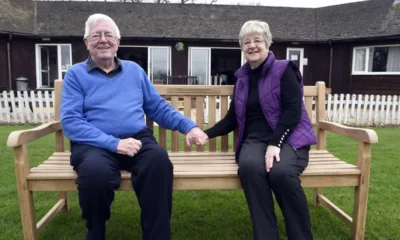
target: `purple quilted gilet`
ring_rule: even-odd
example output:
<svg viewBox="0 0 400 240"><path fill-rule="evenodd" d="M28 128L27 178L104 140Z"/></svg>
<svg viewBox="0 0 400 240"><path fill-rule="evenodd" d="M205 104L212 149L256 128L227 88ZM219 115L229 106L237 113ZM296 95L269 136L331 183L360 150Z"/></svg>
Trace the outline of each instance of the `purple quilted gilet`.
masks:
<svg viewBox="0 0 400 240"><path fill-rule="evenodd" d="M300 83L302 95L303 97L303 83L301 74L297 67L293 62L286 60L276 60L274 54L270 51L264 64L260 78L258 87L260 102L265 118L272 129L275 130L281 114L281 100L280 81L289 63L294 71ZM236 148L238 154L243 139L244 129L245 125L246 107L249 86L248 71L250 68L248 62L235 72L235 76L238 78L235 91L235 100L234 98L236 116L239 129L239 136ZM301 119L300 121L292 133L287 139L287 143L291 145L295 149L312 145L317 143L317 139L313 129L312 123L307 114L305 106L303 101L302 108ZM236 159L238 155L236 153Z"/></svg>

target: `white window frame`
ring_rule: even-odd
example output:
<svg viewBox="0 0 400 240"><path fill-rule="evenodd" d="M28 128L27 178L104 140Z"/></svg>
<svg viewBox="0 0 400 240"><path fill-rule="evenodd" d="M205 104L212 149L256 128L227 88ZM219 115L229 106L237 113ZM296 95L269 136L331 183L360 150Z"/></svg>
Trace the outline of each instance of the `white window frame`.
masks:
<svg viewBox="0 0 400 240"><path fill-rule="evenodd" d="M289 51L300 51L299 68L300 71L303 76L305 75L303 75L304 63L304 48L287 48L286 53L286 59L288 60L292 60L290 59L289 58Z"/></svg>
<svg viewBox="0 0 400 240"><path fill-rule="evenodd" d="M247 61L245 58L244 54L242 50L243 49L240 49L241 53L241 66L243 66Z"/></svg>
<svg viewBox="0 0 400 240"><path fill-rule="evenodd" d="M119 48L125 48L123 47L129 48L147 48L147 65L148 63L147 70L148 74L152 73L151 72L151 65L150 61L151 53L150 49L153 48L167 48L169 57L168 60L169 74L172 75L173 75L172 70L172 66L171 61L172 63L172 57L171 46L147 45L120 45ZM147 76L152 83L153 83L153 81L150 76Z"/></svg>
<svg viewBox="0 0 400 240"><path fill-rule="evenodd" d="M41 62L40 53L41 55L40 48L42 46L57 46L57 57L58 79L62 79L62 74L63 72L67 72L67 70L62 70L61 53L61 46L69 46L70 52L69 51L70 61L70 65L72 65L72 44L68 43L53 43L55 44L49 43L41 43L39 44L35 44L35 49L36 69L36 83L37 89L53 89L53 88L45 86L44 88L42 85Z"/></svg>
<svg viewBox="0 0 400 240"><path fill-rule="evenodd" d="M370 48L373 47L400 47L400 44L390 44L388 45L377 45L361 46L353 47L352 60L352 75L400 75L400 72L368 72L368 65L370 53ZM364 49L366 50L365 65L365 71L355 71L355 62L356 50L360 50L358 49Z"/></svg>

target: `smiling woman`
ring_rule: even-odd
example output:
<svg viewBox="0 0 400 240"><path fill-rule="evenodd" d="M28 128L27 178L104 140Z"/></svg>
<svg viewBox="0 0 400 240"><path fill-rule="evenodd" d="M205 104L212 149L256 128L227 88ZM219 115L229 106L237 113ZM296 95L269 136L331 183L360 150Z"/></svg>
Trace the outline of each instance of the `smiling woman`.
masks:
<svg viewBox="0 0 400 240"><path fill-rule="evenodd" d="M299 176L308 165L310 145L316 144L316 137L302 100L303 86L301 73L295 64L286 60L276 60L274 54L268 49L272 43L272 36L267 22L255 21L248 21L242 27L239 34L239 43L247 63L237 70L235 74L238 79L235 85L235 89L229 110L225 117L213 127L205 131L209 139L224 135L238 128L239 134L235 155L239 168L238 172L247 201L253 224L253 239L257 240L266 239L278 239L278 230L274 212L272 192L274 193L284 215L289 240L305 240L312 239L311 226L307 202L302 188L300 184Z"/></svg>

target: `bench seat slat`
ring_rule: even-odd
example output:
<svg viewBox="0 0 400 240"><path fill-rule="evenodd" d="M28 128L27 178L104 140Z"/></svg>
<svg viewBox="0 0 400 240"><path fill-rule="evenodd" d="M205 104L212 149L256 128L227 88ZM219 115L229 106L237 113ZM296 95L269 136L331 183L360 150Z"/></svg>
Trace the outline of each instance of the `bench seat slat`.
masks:
<svg viewBox="0 0 400 240"><path fill-rule="evenodd" d="M238 167L234 159L234 152L228 152L224 153L220 152L169 152L170 158L174 165L174 178L206 178L204 177L216 178L232 177L237 178L237 171ZM333 177L350 175L355 176L360 175L360 171L355 165L346 163L325 150L310 150L310 160L308 166L301 176L329 176ZM56 152L40 165L31 169L31 172L28 176L29 181L51 179L57 179L74 180L77 176L70 165L70 152ZM129 179L131 176L130 172L121 171L122 179Z"/></svg>
<svg viewBox="0 0 400 240"><path fill-rule="evenodd" d="M227 172L231 173L232 172L236 173L238 168L235 166L213 167L214 166L204 167L183 166L181 167L175 167L174 171L175 177L181 173L188 173L194 176L201 174L203 172L218 173L223 172ZM314 175L316 174L321 175L325 175L325 172L329 171L330 172L341 172L345 173L350 172L360 172L355 166L349 165L338 165L336 166L322 166L308 167L303 174L307 175L312 173ZM75 175L75 173L72 169L64 168L60 168L56 169L52 168L33 168L30 173L44 173L50 175L56 175L59 173L70 173Z"/></svg>
<svg viewBox="0 0 400 240"><path fill-rule="evenodd" d="M215 160L172 160L174 165L185 164L234 164L232 163L237 164L232 160L222 160L219 159ZM44 163L37 167L44 166L53 166L51 165L58 166L70 166L70 163L65 161L45 161ZM320 165L338 164L342 164L346 163L346 162L338 160L322 161L311 161L310 160L309 165L322 164Z"/></svg>
<svg viewBox="0 0 400 240"><path fill-rule="evenodd" d="M237 177L237 171L232 169L223 170L217 171L199 171L197 168L196 171L174 171L174 178L180 178L187 177L185 178L208 177L212 178L215 177ZM353 175L358 176L361 172L358 168L335 169L307 168L301 176L330 176L334 177L336 176ZM47 179L47 180L56 179L67 179L74 180L77 176L73 170L67 171L47 172L49 171L40 172L38 169L39 172L32 172L28 175L27 179L31 181ZM124 179L130 179L130 173L125 171L121 171L121 177Z"/></svg>
<svg viewBox="0 0 400 240"><path fill-rule="evenodd" d="M216 167L211 165L209 166L204 166L200 167L196 165L194 166L189 165L187 166L176 166L174 169L174 178L185 177L222 177L237 176L237 166L232 164L233 165L221 166ZM337 165L312 165L308 166L302 175L306 176L309 175L318 175L322 176L329 175L360 175L360 170L356 166L349 164L343 164ZM31 172L28 176L28 180L43 179L76 179L76 174L71 167L67 168L48 168L38 167L36 168L32 168ZM126 171L121 171L122 178L130 178L130 173Z"/></svg>
<svg viewBox="0 0 400 240"><path fill-rule="evenodd" d="M202 168L216 169L217 170L223 168L233 168L237 169L239 167L234 163L200 163L195 165L191 164L174 164L175 168L180 169L184 168L188 168L194 170ZM315 163L313 164L309 164L307 168L356 168L356 166L351 164L344 163L338 162L340 163L322 164ZM49 169L54 171L63 169L72 170L72 167L68 165L57 165L43 164L33 168L31 169Z"/></svg>
<svg viewBox="0 0 400 240"><path fill-rule="evenodd" d="M169 152L169 155L172 156L180 156L178 155L185 156L193 156L191 155L197 156L201 155L201 156L205 155L220 156L224 156L228 154L233 155L234 155L234 152ZM329 151L325 150L310 150L310 155L317 154L326 154L331 155L331 153ZM56 152L52 155L55 156L70 156L70 152Z"/></svg>

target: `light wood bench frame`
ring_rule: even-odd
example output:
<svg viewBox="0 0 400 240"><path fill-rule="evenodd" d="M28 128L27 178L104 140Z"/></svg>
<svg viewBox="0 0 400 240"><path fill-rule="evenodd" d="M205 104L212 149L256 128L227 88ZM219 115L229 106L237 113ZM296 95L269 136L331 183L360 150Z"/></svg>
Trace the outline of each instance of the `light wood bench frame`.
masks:
<svg viewBox="0 0 400 240"><path fill-rule="evenodd" d="M310 164L301 176L302 186L315 188L314 201L317 207L325 206L346 223L351 229L351 239L364 239L371 160L371 144L377 143L378 139L374 130L348 127L342 125L325 121L325 98L326 90L324 82L317 82L315 86L305 86L304 91L305 103L308 114L312 120L312 101L315 100L316 125L318 142L310 154ZM7 145L13 148L14 152L15 167L24 239L38 239L39 233L52 219L56 213L68 211L70 204L67 192L77 190L75 182L76 175L69 165L69 152L65 149L64 136L60 122L59 110L62 80L55 80L55 120L32 129L12 132L9 136ZM171 145L170 158L174 165L174 190L227 189L241 189L240 182L237 175L237 166L234 161L234 152L228 148L229 144L228 136L222 136L220 150L217 150L216 139L209 140L209 151L205 152L203 147L199 147L194 151L184 146L184 152L179 152L179 133L159 128L159 134L158 141L161 146L167 147L167 134L171 132ZM184 106L183 115L191 116L192 97L196 99L196 121L200 127L204 129L204 97L208 96L209 106L216 106L216 96L220 96L220 106L221 117L228 112L228 99L233 92L233 86L207 86L159 85L155 88L163 97L171 99L171 104L178 110L179 99L183 99ZM337 158L326 150L326 130L335 133L358 140L358 158L357 165L349 164ZM27 144L33 141L50 134L55 134L55 153L37 167L30 167ZM355 190L353 217L351 217L323 195L323 187L344 187L353 186ZM59 191L59 200L40 221L36 224L33 191ZM128 190L132 189L129 173L122 171L122 181L119 190ZM209 107L209 126L216 124L216 107ZM149 128L153 128L154 124L147 118L146 123ZM238 138L235 130L233 147Z"/></svg>

